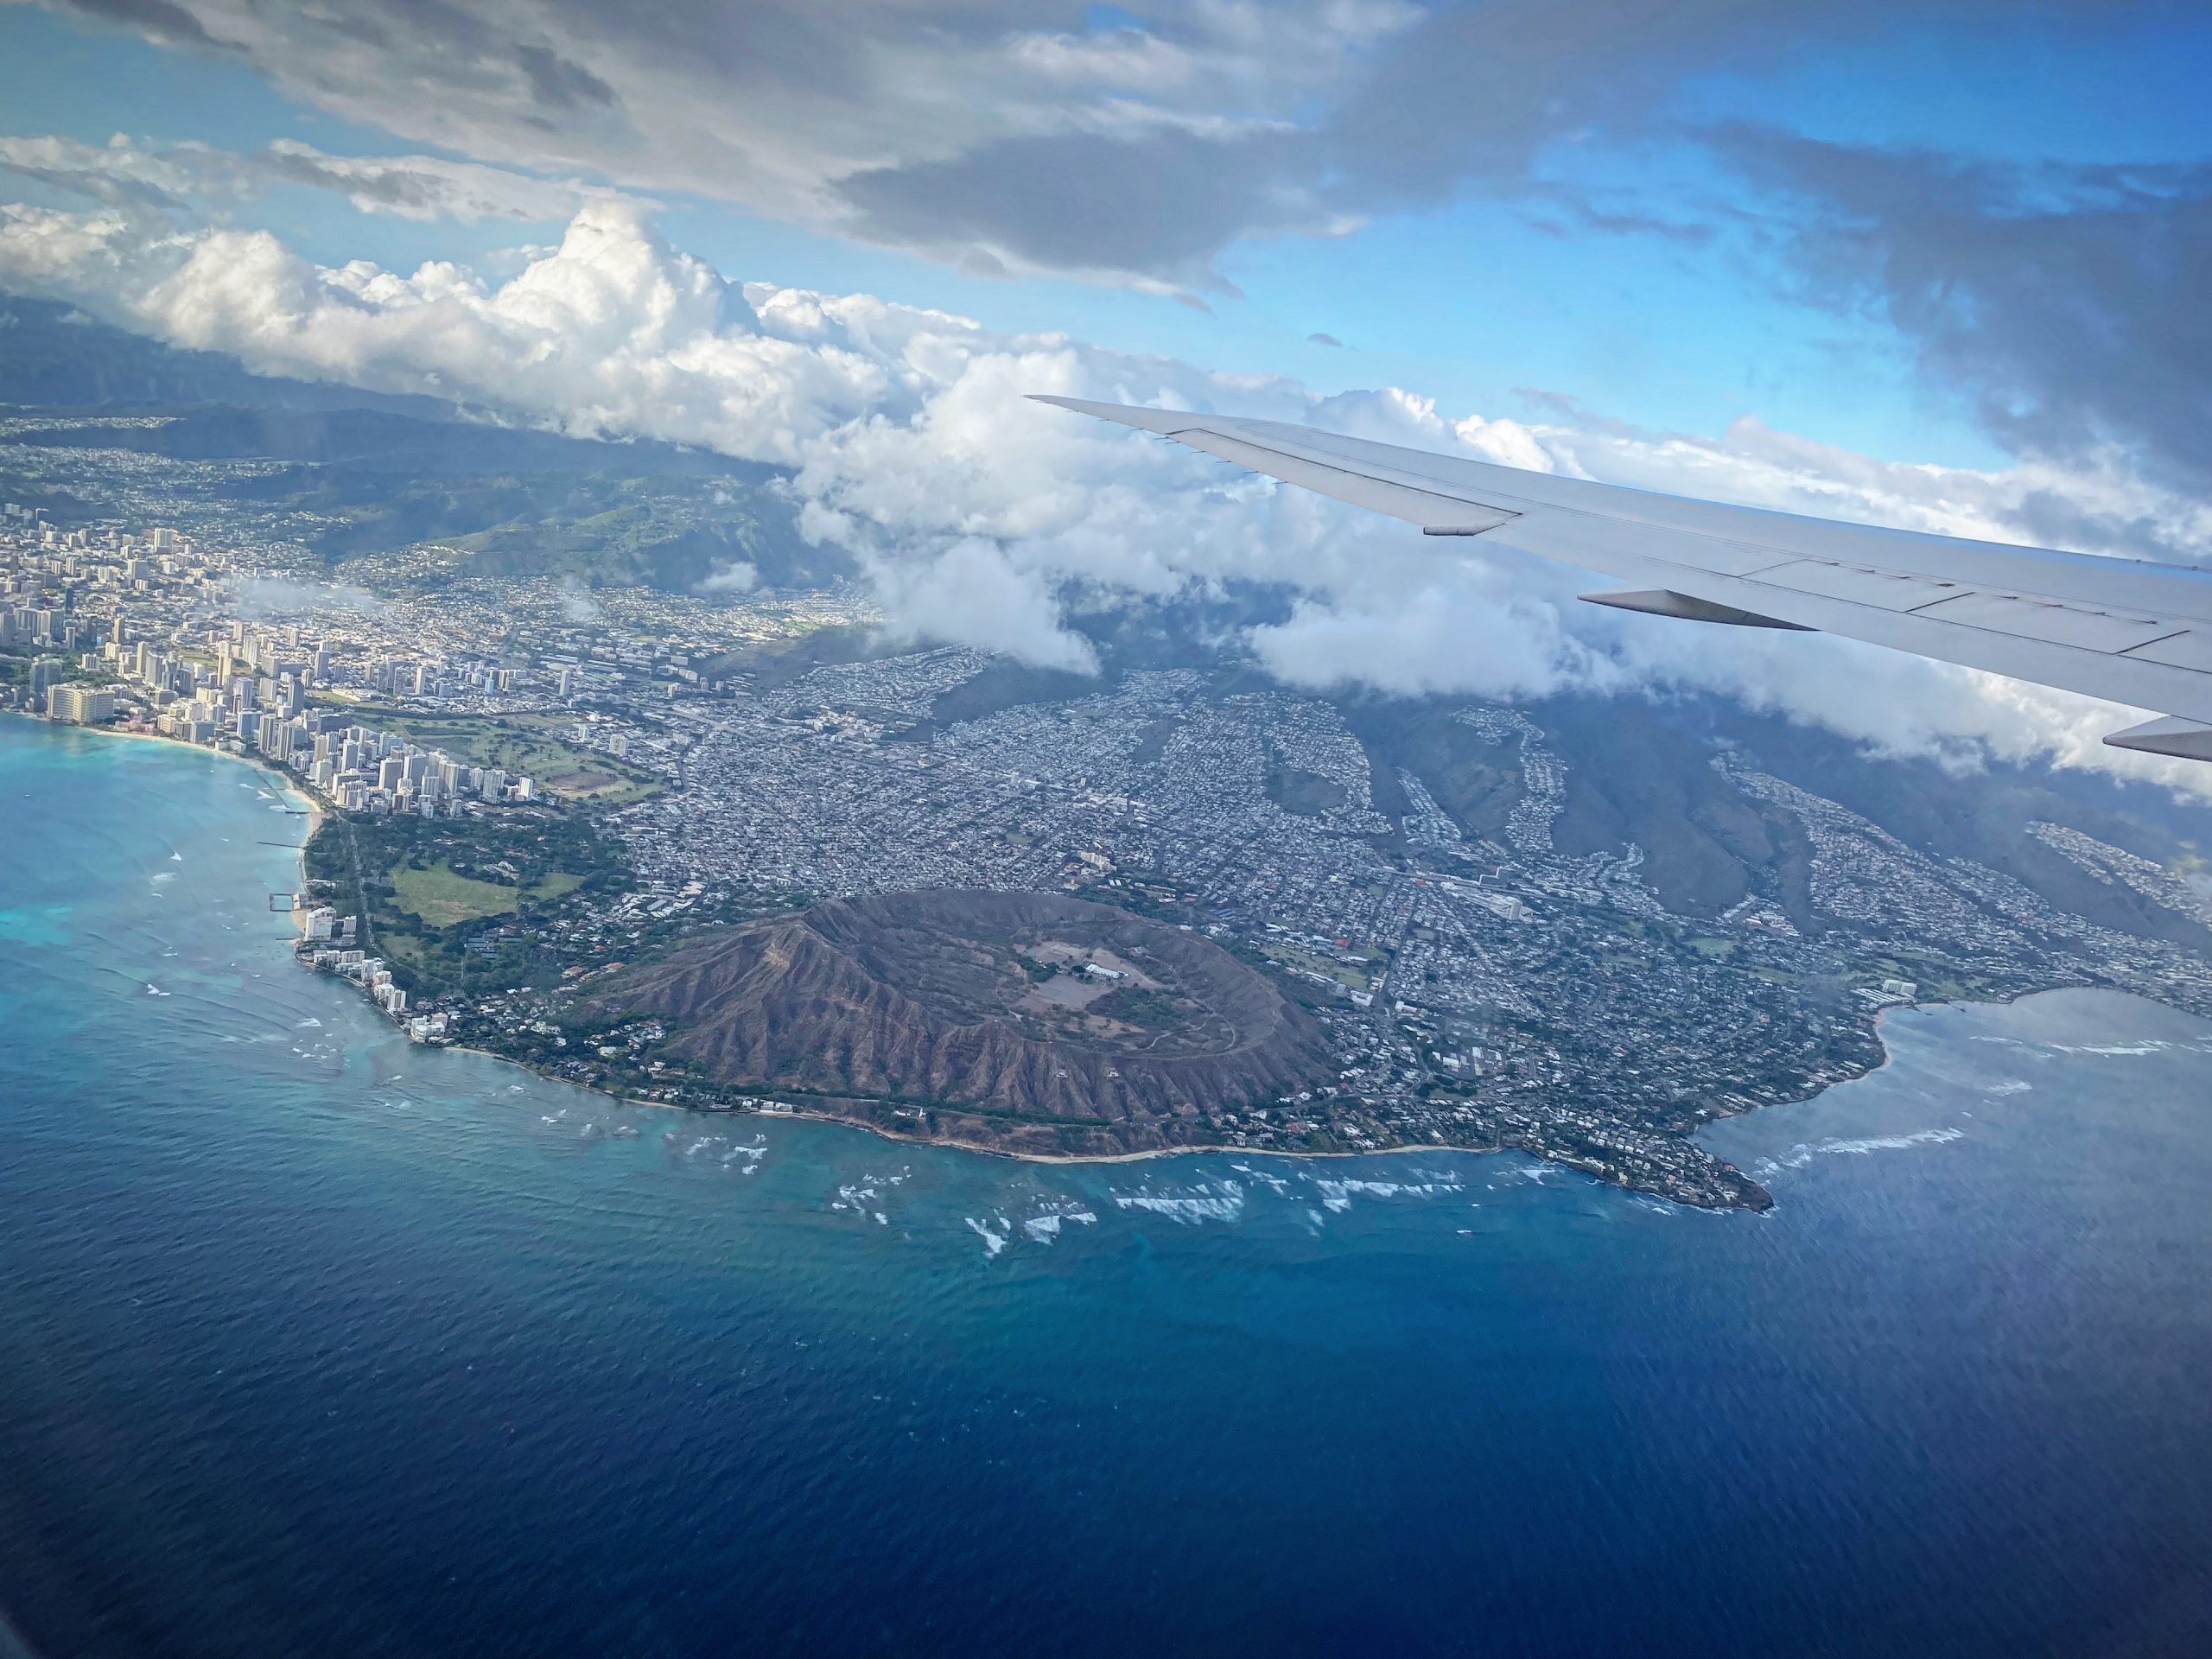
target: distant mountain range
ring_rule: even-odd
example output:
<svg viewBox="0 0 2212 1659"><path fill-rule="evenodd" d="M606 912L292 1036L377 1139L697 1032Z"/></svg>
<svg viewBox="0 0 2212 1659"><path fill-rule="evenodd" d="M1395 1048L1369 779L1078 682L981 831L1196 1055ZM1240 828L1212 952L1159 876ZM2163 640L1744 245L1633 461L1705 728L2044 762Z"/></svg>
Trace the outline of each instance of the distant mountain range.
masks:
<svg viewBox="0 0 2212 1659"><path fill-rule="evenodd" d="M188 463L277 462L210 486L242 506L300 514L315 525L302 539L327 563L379 557L434 543L448 550L433 565L448 575L538 575L688 591L741 563L772 586L817 582L850 574L850 563L835 550L810 547L798 535L774 469L665 442L599 441L501 424L479 412L425 397L398 397L251 374L226 356L176 350L110 327L52 302L0 296L0 398L24 424L0 448L0 482L64 520L100 515L104 503L54 499L8 464L5 448L125 450Z"/></svg>

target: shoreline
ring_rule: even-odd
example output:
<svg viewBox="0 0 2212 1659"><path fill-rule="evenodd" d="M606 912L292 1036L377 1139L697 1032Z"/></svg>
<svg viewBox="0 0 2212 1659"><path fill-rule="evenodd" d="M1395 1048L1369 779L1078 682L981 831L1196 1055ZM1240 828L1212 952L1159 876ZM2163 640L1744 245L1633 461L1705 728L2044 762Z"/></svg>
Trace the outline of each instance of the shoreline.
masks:
<svg viewBox="0 0 2212 1659"><path fill-rule="evenodd" d="M1045 1154L998 1147L956 1138L924 1138L899 1135L855 1119L794 1106L775 1111L734 1108L721 1109L633 1097L538 1070L526 1062L475 1045L448 1043L435 1046L442 1052L469 1053L519 1070L546 1081L630 1108L677 1113L704 1118L753 1117L812 1122L865 1134L890 1145L921 1148L939 1148L1020 1163L1058 1166L1121 1165L1179 1157L1226 1155L1303 1160L1346 1160L1421 1153L1491 1155L1517 1151L1547 1163L1540 1154L1510 1146L1468 1146L1448 1143L1408 1143L1365 1150L1303 1150L1240 1147L1230 1145L1159 1147L1108 1154Z"/></svg>
<svg viewBox="0 0 2212 1659"><path fill-rule="evenodd" d="M893 1133L868 1122L780 1103L788 1109L768 1113L752 1109L722 1109L638 1098L547 1072L523 1060L473 1044L442 1043L440 1050L474 1054L554 1084L630 1108L681 1113L704 1118L761 1117L815 1122L868 1135L890 1146L935 1147L1014 1162L1052 1166L1120 1165L1181 1157L1224 1155L1300 1160L1348 1160L1417 1154L1496 1155L1514 1152L1606 1188L1656 1198L1679 1207L1715 1213L1767 1214L1772 1208L1744 1205L1702 1205L1644 1186L1609 1180L1587 1168L1515 1145L1472 1146L1429 1142L1411 1142L1363 1150L1303 1150L1233 1146L1160 1147L1108 1154L1034 1153L981 1144L956 1138L921 1138ZM1705 1126L1738 1120L1763 1111L1806 1104L1835 1090L1887 1070L1896 1058L1882 1031L1888 1016L1900 1012L1930 1013L1942 1009L2009 1006L2032 997L2075 991L2101 991L2139 997L2158 1007L2172 1006L2116 987L2063 983L1977 1000L1946 1000L1876 1009L1872 1024L1882 1057L1877 1064L1829 1080L1807 1093L1737 1110L1715 1110L1685 1138L1692 1142Z"/></svg>
<svg viewBox="0 0 2212 1659"><path fill-rule="evenodd" d="M2184 1013L2191 1012L2141 993L2116 987L2075 982L2042 986L1975 999L1945 999L1880 1007L1873 1012L1873 1030L1882 1057L1876 1064L1822 1084L1811 1092L1780 1101L1764 1103L1743 1109L1714 1110L1703 1122L1709 1124L1736 1121L1762 1112L1807 1103L1832 1090L1888 1070L1895 1057L1882 1028L1893 1014L1930 1013L1940 1009L2008 1007L2029 998L2071 991L2100 991L2137 997L2154 1006Z"/></svg>
<svg viewBox="0 0 2212 1659"><path fill-rule="evenodd" d="M1686 1209L1759 1215L1771 1208L1771 1194L1767 1205L1701 1204L1649 1187L1610 1180L1592 1170L1518 1145L1470 1145L1422 1141L1354 1150L1307 1150L1230 1145L1172 1147L1097 1154L1027 1152L952 1137L922 1138L894 1133L869 1122L779 1103L786 1109L766 1111L747 1108L719 1108L638 1098L543 1071L527 1062L474 1044L441 1043L429 1046L440 1051L467 1053L515 1068L545 1081L629 1108L680 1113L702 1118L760 1118L813 1122L868 1135L887 1145L918 1148L938 1147L974 1156L1045 1166L1110 1166L1183 1157L1230 1155L1301 1160L1350 1160L1419 1154L1497 1155L1515 1153L1585 1179L1598 1186L1655 1198ZM1821 1085L1812 1093L1770 1105L1794 1105L1815 1099L1843 1083L1855 1082L1880 1066ZM1708 1123L1748 1116L1749 1112L1715 1113ZM1883 1065L1891 1058L1885 1045Z"/></svg>
<svg viewBox="0 0 2212 1659"><path fill-rule="evenodd" d="M304 850L328 815L322 803L299 785L297 780L265 759L188 742L156 732L106 724L80 725L51 721L44 717L10 710L18 718L62 730L114 739L151 742L244 764L274 779L281 791L305 805L306 831L298 849L301 857L301 879L305 882Z"/></svg>
<svg viewBox="0 0 2212 1659"><path fill-rule="evenodd" d="M626 1106L686 1113L702 1117L772 1117L811 1122L866 1133L891 1146L938 1147L1020 1163L1062 1166L1129 1164L1176 1157L1226 1154L1297 1160L1348 1160L1396 1154L1457 1153L1486 1155L1515 1152L1583 1177L1597 1185L1655 1197L1685 1208L1758 1214L1762 1209L1748 1205L1702 1205L1646 1187L1607 1179L1592 1171L1516 1145L1471 1146L1424 1142L1357 1150L1302 1150L1232 1146L1171 1147L1097 1154L1027 1152L952 1137L923 1138L893 1133L868 1121L779 1102L786 1109L772 1112L644 1100L544 1071L527 1062L476 1045L440 1042L428 1046L475 1054L550 1082ZM1885 1007L1875 1010L1872 1027L1882 1058L1875 1064L1822 1083L1808 1092L1742 1109L1713 1110L1698 1127L1747 1117L1755 1112L1807 1103L1835 1089L1887 1069L1895 1058L1882 1028L1891 1014L1968 1006L2007 1006L2025 997L2074 989L2114 989L2118 988L2070 984L2050 986L1963 1002L1950 1001ZM307 804L307 830L296 851L301 883L305 884L305 851L327 816L322 805L283 771L263 759L186 742L155 732L106 726L67 727L69 730L168 745L245 764L274 777L281 790ZM1694 1144L1698 1128L1684 1138Z"/></svg>
<svg viewBox="0 0 2212 1659"><path fill-rule="evenodd" d="M1770 1214L1774 1200L1764 1185L1752 1182L1767 1204L1703 1204L1648 1186L1609 1179L1597 1171L1510 1143L1481 1146L1413 1142L1362 1150L1306 1150L1227 1145L1159 1147L1110 1153L1039 1153L982 1144L955 1137L923 1138L895 1133L871 1122L778 1101L782 1110L716 1107L639 1098L543 1071L526 1061L474 1044L440 1042L429 1047L474 1054L556 1084L633 1109L678 1112L702 1118L760 1117L810 1122L866 1134L887 1145L909 1147L940 1147L975 1156L1046 1166L1119 1165L1180 1157L1223 1154L1295 1160L1347 1160L1419 1154L1499 1154L1514 1152L1618 1192L1637 1193L1684 1208L1718 1213ZM1808 1103L1832 1090L1887 1069L1895 1058L1882 1029L1890 1014L1959 1007L2006 1006L2029 996L2116 988L2070 984L2044 987L1974 1001L1946 1001L1886 1007L1873 1011L1872 1027L1881 1057L1876 1064L1823 1082L1806 1093L1736 1110L1714 1110L1683 1138L1694 1146L1705 1126L1750 1116L1755 1112Z"/></svg>

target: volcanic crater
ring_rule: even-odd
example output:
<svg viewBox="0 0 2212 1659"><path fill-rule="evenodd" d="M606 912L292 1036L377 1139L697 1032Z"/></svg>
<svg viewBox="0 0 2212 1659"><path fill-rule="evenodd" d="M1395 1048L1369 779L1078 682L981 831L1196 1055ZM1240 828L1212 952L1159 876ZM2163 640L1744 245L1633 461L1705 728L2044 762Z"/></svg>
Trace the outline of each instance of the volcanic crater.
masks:
<svg viewBox="0 0 2212 1659"><path fill-rule="evenodd" d="M1326 1079L1332 1062L1319 1027L1268 978L1203 935L1071 896L942 889L842 899L721 931L631 971L593 1000L598 1013L654 1014L670 1028L664 1052L701 1067L718 1085L801 1095L834 1115L882 1121L882 1105L906 1105L900 1127L1014 1150L1093 1154L1154 1149L1202 1141L1206 1121Z"/></svg>

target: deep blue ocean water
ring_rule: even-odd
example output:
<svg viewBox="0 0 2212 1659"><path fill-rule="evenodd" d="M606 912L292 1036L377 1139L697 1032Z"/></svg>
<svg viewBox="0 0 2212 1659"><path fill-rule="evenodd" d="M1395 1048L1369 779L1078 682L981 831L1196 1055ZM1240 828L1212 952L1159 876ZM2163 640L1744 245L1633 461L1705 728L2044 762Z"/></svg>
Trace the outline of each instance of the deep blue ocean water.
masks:
<svg viewBox="0 0 2212 1659"><path fill-rule="evenodd" d="M1770 1217L1686 1212L1508 1155L1406 1154L1318 1163L1210 1155L1116 1166L1044 1166L903 1147L831 1126L627 1109L474 1055L412 1050L348 990L296 969L264 894L294 885L298 829L261 772L194 752L9 722L0 731L0 1605L35 1649L52 1655L1093 1654L2186 1655L2212 1651L2212 1026L2135 1000L2080 992L1892 1020L1891 1066L1817 1100L1716 1127L1710 1142L1769 1179Z"/></svg>

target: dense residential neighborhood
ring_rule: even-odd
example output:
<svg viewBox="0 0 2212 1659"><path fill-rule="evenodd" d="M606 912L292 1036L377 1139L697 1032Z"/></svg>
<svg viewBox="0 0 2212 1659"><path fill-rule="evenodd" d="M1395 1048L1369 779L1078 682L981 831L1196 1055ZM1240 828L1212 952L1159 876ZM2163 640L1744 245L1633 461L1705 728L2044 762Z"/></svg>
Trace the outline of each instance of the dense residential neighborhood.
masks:
<svg viewBox="0 0 2212 1659"><path fill-rule="evenodd" d="M1486 834L1440 805L1438 774L1379 760L1343 704L1201 662L1048 683L987 652L882 643L865 601L836 587L705 595L507 578L410 583L407 561L385 561L384 593L331 584L253 528L114 522L61 528L10 505L0 535L0 644L12 676L0 693L19 712L219 747L277 768L324 816L297 902L303 961L353 980L421 1041L464 1040L633 1096L721 1109L775 1107L773 1090L732 1088L662 1058L658 1026L574 1041L577 995L699 930L829 898L938 888L1075 893L1203 932L1282 982L1325 1031L1334 1073L1194 1127L1202 1142L1281 1152L1506 1144L1687 1203L1760 1203L1763 1194L1689 1138L1700 1122L1809 1093L1879 1062L1878 1011L1927 997L2002 996L2054 984L2106 984L2212 1010L2212 969L2188 942L2097 924L1986 864L1916 849L1853 810L1724 750L1710 760L1719 789L1802 847L1725 908L1669 908L1641 847L1567 852L1555 842L1575 768L1525 710L1463 702L1440 728L1498 790ZM2193 925L2206 914L2198 891L2158 864L2063 824L2037 823L2037 841L2093 880Z"/></svg>

